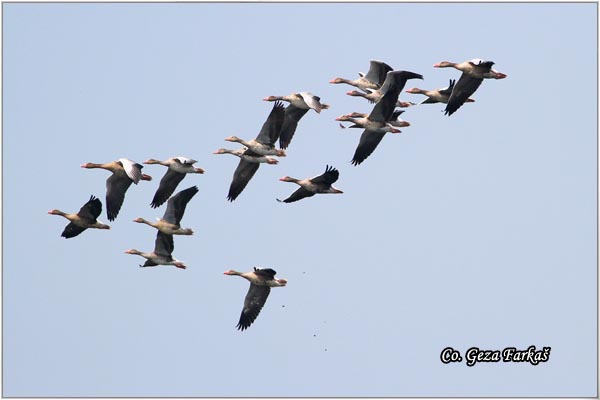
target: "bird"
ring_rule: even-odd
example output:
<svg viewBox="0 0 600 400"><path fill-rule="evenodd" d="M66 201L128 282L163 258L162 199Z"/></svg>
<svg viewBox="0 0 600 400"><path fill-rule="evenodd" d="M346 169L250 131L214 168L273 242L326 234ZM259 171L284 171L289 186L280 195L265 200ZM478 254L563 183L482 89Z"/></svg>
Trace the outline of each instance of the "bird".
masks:
<svg viewBox="0 0 600 400"><path fill-rule="evenodd" d="M155 247L153 252L147 253L134 249L130 249L125 251L126 254L132 254L141 256L147 259L141 267L151 267L159 265L172 265L181 269L186 269L186 266L183 262L172 257L172 253L174 248L173 236L162 232L158 230L155 241Z"/></svg>
<svg viewBox="0 0 600 400"><path fill-rule="evenodd" d="M300 187L286 199L282 200L277 199L277 201L287 203L295 202L304 198L313 196L316 194L325 194L329 193L338 194L342 194L342 191L332 186L339 178L339 171L336 169L327 165L324 173L316 177L303 179L302 180L289 177L290 176L285 176L279 179L280 181L287 182L292 182L298 184Z"/></svg>
<svg viewBox="0 0 600 400"><path fill-rule="evenodd" d="M234 201L245 188L258 169L261 163L274 164L278 164L278 160L267 156L261 156L246 148L232 150L221 148L214 152L213 154L231 154L241 158L234 173L227 197L228 201Z"/></svg>
<svg viewBox="0 0 600 400"><path fill-rule="evenodd" d="M371 89L367 89L366 92L361 92L354 90L346 93L347 95L361 97L366 98L369 102L374 103L378 103L382 98L385 93L393 87L398 85L403 76L406 76L406 71L390 71L386 73L385 80L379 89L375 90ZM407 102L397 101L396 106L406 108L413 104Z"/></svg>
<svg viewBox="0 0 600 400"><path fill-rule="evenodd" d="M371 103L375 103L379 101L382 96L379 90L374 90L376 91L369 90L366 92L362 92L354 90L346 93L347 95L357 97L362 97L366 99ZM396 107L406 108L416 104L415 103L402 101L398 100L396 104Z"/></svg>
<svg viewBox="0 0 600 400"><path fill-rule="evenodd" d="M366 75L362 73L359 73L359 78L355 80L351 80L343 78L334 78L328 83L337 84L348 84L356 87L364 91L370 89L375 90L379 89L385 80L387 72L391 71L394 69L384 62L377 60L370 60L370 68Z"/></svg>
<svg viewBox="0 0 600 400"><path fill-rule="evenodd" d="M493 70L492 67L495 63L492 61L485 61L481 59L474 59L460 63L456 63L445 61L435 64L433 68L446 68L451 67L463 72L459 79L455 84L444 111L446 115L450 116L460 108L466 101L477 89L485 79L503 79L507 77L506 74Z"/></svg>
<svg viewBox="0 0 600 400"><path fill-rule="evenodd" d="M61 236L67 239L77 236L88 228L103 229L110 229L110 226L98 221L97 218L102 212L102 204L100 200L91 194L90 199L80 208L79 212L75 214L71 214L55 209L48 211L48 214L55 215L59 215L69 220L70 222L64 229Z"/></svg>
<svg viewBox="0 0 600 400"><path fill-rule="evenodd" d="M246 147L236 150L222 149L217 150L212 154L231 154L240 158L239 164L234 172L227 197L228 201L233 202L245 188L250 180L258 169L261 163L273 164L277 164L278 160L270 157L258 154L251 149ZM269 136L278 137L283 121L281 117L281 105L275 104L262 127L260 132L267 132Z"/></svg>
<svg viewBox="0 0 600 400"><path fill-rule="evenodd" d="M417 104L427 104L442 103L447 104L448 100L453 89L456 81L453 79L449 79L449 86L444 88L429 90L425 90L418 88L411 88L405 91L408 93L417 94L422 94L428 97L422 101ZM464 101L466 102L474 102L475 100L469 98Z"/></svg>
<svg viewBox="0 0 600 400"><path fill-rule="evenodd" d="M271 287L281 287L287 285L287 279L275 279L276 271L270 268L265 268L261 269L254 267L254 271L242 273L231 269L224 272L224 275L241 276L250 282L250 286L245 298L243 307L237 327L238 330L243 331L252 325L258 316L266 301L270 293Z"/></svg>
<svg viewBox="0 0 600 400"><path fill-rule="evenodd" d="M143 166L127 158L121 158L115 161L103 164L89 163L82 164L81 167L86 169L99 168L108 170L113 173L106 181L106 201L107 215L110 222L115 220L122 206L126 192L132 183L138 184L139 180L151 181L152 177L141 172Z"/></svg>
<svg viewBox="0 0 600 400"><path fill-rule="evenodd" d="M192 229L188 228L181 228L180 223L186 208L187 204L195 194L199 191L196 185L179 192L167 201L167 207L163 217L156 222L151 222L141 218L135 218L132 222L143 223L153 227L166 234L171 235L177 234L180 235L191 235L194 233Z"/></svg>
<svg viewBox="0 0 600 400"><path fill-rule="evenodd" d="M233 142L237 142L245 146L252 151L252 152L262 156L272 156L285 157L286 155L284 150L275 148L275 144L279 138L284 120L285 112L285 108L282 102L276 100L270 115L264 123L259 133L255 139L248 141L241 139L236 136L231 136L225 139L226 141Z"/></svg>
<svg viewBox="0 0 600 400"><path fill-rule="evenodd" d="M289 145L296 131L299 120L311 109L320 114L321 110L330 108L329 104L321 103L321 98L308 92L299 92L284 96L269 96L264 98L263 101L286 101L290 103L285 109L284 114L284 120L279 139L279 145L281 149L286 149Z"/></svg>
<svg viewBox="0 0 600 400"><path fill-rule="evenodd" d="M387 123L393 127L399 128L411 126L409 122L401 119L400 116L405 110L395 110L392 115L388 120ZM369 114L357 112L353 112L345 115L346 117L355 118L367 118ZM341 128L347 128L344 126L340 123Z"/></svg>
<svg viewBox="0 0 600 400"><path fill-rule="evenodd" d="M197 174L204 174L206 170L193 166L197 161L190 158L178 156L180 157L172 157L166 160L162 161L150 158L142 163L147 165L158 164L168 167L167 171L161 179L160 183L151 203L151 207L154 208L160 207L164 202L168 200L177 187L180 182L185 178L186 174L196 173Z"/></svg>
<svg viewBox="0 0 600 400"><path fill-rule="evenodd" d="M386 73L390 76L389 86L386 92L370 113L366 118L353 118L346 114L335 119L338 121L349 121L354 123L349 128L365 128L362 134L351 163L356 166L363 162L375 149L381 141L387 132L396 133L401 132L388 122L393 116L395 107L399 94L404 87L408 79L423 79L422 75L413 72L405 71L393 71Z"/></svg>

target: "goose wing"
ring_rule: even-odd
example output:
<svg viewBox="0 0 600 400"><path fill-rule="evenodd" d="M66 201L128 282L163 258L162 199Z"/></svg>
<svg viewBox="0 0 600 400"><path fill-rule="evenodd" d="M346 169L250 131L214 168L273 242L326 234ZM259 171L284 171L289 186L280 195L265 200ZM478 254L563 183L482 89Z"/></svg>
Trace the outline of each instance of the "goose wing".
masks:
<svg viewBox="0 0 600 400"><path fill-rule="evenodd" d="M449 116L456 112L477 89L483 81L483 78L474 77L466 73L462 73L458 81L454 86L445 109L445 114Z"/></svg>
<svg viewBox="0 0 600 400"><path fill-rule="evenodd" d="M66 239L74 237L78 235L87 229L87 228L79 226L72 222L70 222L64 229L61 235L61 237L68 238Z"/></svg>
<svg viewBox="0 0 600 400"><path fill-rule="evenodd" d="M302 109L294 106L290 104L290 105L285 108L284 121L281 129L281 133L279 139L279 145L281 149L286 149L289 145L296 130L299 121L308 111L308 109Z"/></svg>
<svg viewBox="0 0 600 400"><path fill-rule="evenodd" d="M244 189L247 185L250 180L259 168L260 164L246 161L241 159L233 175L233 179L230 186L229 191L227 198L230 201L234 201Z"/></svg>
<svg viewBox="0 0 600 400"><path fill-rule="evenodd" d="M163 220L173 224L179 225L185 211L187 204L195 194L199 191L196 185L189 188L179 192L168 200L166 210L163 216Z"/></svg>
<svg viewBox="0 0 600 400"><path fill-rule="evenodd" d="M164 204L175 190L178 185L184 178L186 174L175 171L170 168L168 168L166 173L161 179L159 186L155 194L151 203L151 208L156 208Z"/></svg>
<svg viewBox="0 0 600 400"><path fill-rule="evenodd" d="M279 138L285 118L285 107L281 101L276 101L269 115L263 125L256 139L260 143L268 145L274 145Z"/></svg>
<svg viewBox="0 0 600 400"><path fill-rule="evenodd" d="M128 189L133 182L126 174L116 172L112 174L106 181L107 192L106 193L106 203L108 219L111 221L115 220L119 212L124 200L125 194Z"/></svg>
<svg viewBox="0 0 600 400"><path fill-rule="evenodd" d="M99 199L92 195L88 201L81 208L78 213L79 217L83 219L87 222L92 223L96 222L97 217L101 214L102 210L102 204Z"/></svg>
<svg viewBox="0 0 600 400"><path fill-rule="evenodd" d="M287 198L283 200L276 199L280 202L289 203L297 201L307 197L310 197L315 195L315 193L308 190L303 187L300 187L295 191Z"/></svg>
<svg viewBox="0 0 600 400"><path fill-rule="evenodd" d="M171 255L174 249L173 235L166 234L158 230L155 242L154 254L165 257L171 259Z"/></svg>
<svg viewBox="0 0 600 400"><path fill-rule="evenodd" d="M339 176L339 171L335 168L327 165L324 173L318 176L311 179L311 182L315 184L322 185L330 186L338 180Z"/></svg>
<svg viewBox="0 0 600 400"><path fill-rule="evenodd" d="M316 96L311 93L307 92L299 92L300 95L304 101L310 108L315 110L319 114L323 108L321 103L320 102L320 97Z"/></svg>
<svg viewBox="0 0 600 400"><path fill-rule="evenodd" d="M386 132L377 132L365 130L362 134L358 145L356 149L351 163L356 166L362 163L365 159L369 157L379 144L383 138Z"/></svg>
<svg viewBox="0 0 600 400"><path fill-rule="evenodd" d="M251 284L244 301L244 306L237 326L238 330L242 331L248 328L252 324L259 314L265 303L270 293L270 287L266 286L259 286Z"/></svg>
<svg viewBox="0 0 600 400"><path fill-rule="evenodd" d="M393 68L387 64L381 61L375 60L370 60L370 67L368 73L363 77L369 81L377 84L381 86L384 82L386 78L386 75L388 72L393 70Z"/></svg>
<svg viewBox="0 0 600 400"><path fill-rule="evenodd" d="M141 170L143 166L129 159L125 158L121 158L117 161L120 162L126 173L129 178L137 185L140 180L142 175Z"/></svg>

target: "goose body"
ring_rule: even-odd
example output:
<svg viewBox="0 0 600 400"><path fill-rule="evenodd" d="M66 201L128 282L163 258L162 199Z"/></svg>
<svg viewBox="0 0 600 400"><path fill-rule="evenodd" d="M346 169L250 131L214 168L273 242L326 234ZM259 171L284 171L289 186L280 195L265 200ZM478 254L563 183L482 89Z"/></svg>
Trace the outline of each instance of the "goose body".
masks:
<svg viewBox="0 0 600 400"><path fill-rule="evenodd" d="M237 327L241 332L251 326L258 316L264 305L270 293L271 287L280 287L288 285L286 279L275 279L276 271L270 268L260 269L255 267L253 271L249 272L239 272L231 269L224 272L225 275L236 276L240 276L250 282L250 286L245 298L243 307Z"/></svg>
<svg viewBox="0 0 600 400"><path fill-rule="evenodd" d="M102 204L100 200L92 195L88 201L81 208L78 213L66 213L57 209L50 210L47 214L62 216L71 222L64 228L61 236L68 239L77 236L88 228L103 229L110 229L110 226L104 224L97 220L97 217L102 213Z"/></svg>
<svg viewBox="0 0 600 400"><path fill-rule="evenodd" d="M216 154L230 154L241 158L234 173L227 197L228 201L234 201L245 188L258 169L261 163L273 164L277 164L279 161L273 158L255 153L252 149L248 148L235 150L230 150L221 148L213 153ZM273 144L279 136L283 122L283 111L281 103L276 103L263 125L258 137L269 137Z"/></svg>
<svg viewBox="0 0 600 400"><path fill-rule="evenodd" d="M236 136L231 136L225 139L227 141L240 143L248 148L254 153L260 156L274 156L285 157L286 155L285 151L276 149L275 145L280 135L285 116L285 108L282 102L276 101L270 114L266 121L264 123L259 133L255 139L248 141L241 139Z"/></svg>
<svg viewBox="0 0 600 400"><path fill-rule="evenodd" d="M190 158L179 156L181 157L172 157L166 160L162 161L154 159L149 159L143 162L143 164L151 165L156 164L166 166L168 169L161 179L160 183L151 203L151 207L155 208L159 207L167 201L182 180L185 178L186 174L202 174L206 171L201 168L194 167L194 165L197 161Z"/></svg>
<svg viewBox="0 0 600 400"><path fill-rule="evenodd" d="M490 61L486 61L479 59L474 59L460 63L456 63L443 61L434 65L435 68L454 68L462 72L461 76L454 86L447 103L445 110L445 114L449 116L456 112L478 88L485 79L505 79L507 75L492 69L494 62Z"/></svg>
<svg viewBox="0 0 600 400"><path fill-rule="evenodd" d="M359 73L360 78L353 80L342 78L335 78L329 81L333 84L348 84L356 87L364 91L379 89L385 80L387 72L391 71L394 69L382 61L376 60L371 60L369 70L367 74Z"/></svg>
<svg viewBox="0 0 600 400"><path fill-rule="evenodd" d="M318 176L312 178L300 179L292 178L286 175L278 180L285 182L292 182L298 184L300 187L286 199L282 200L276 199L281 202L288 203L297 201L307 197L313 196L316 194L326 194L330 193L335 194L339 194L344 193L331 185L339 179L339 171L333 167L327 166L324 173Z"/></svg>
<svg viewBox="0 0 600 400"><path fill-rule="evenodd" d="M370 114L366 117L353 118L350 113L336 118L337 121L349 121L353 123L349 128L363 128L364 130L362 134L351 163L354 165L358 165L364 161L376 148L387 132L398 133L401 131L389 122L393 117L399 94L402 90L409 79L423 79L422 75L413 72L405 71L392 71L387 73L387 86L384 95L374 107ZM365 115L357 113L353 115Z"/></svg>
<svg viewBox="0 0 600 400"><path fill-rule="evenodd" d="M167 202L167 207L163 217L155 222L148 221L142 218L137 218L132 222L143 223L149 225L168 235L193 235L193 230L189 228L181 228L180 223L186 208L187 204L198 191L198 187L194 186L181 191L172 197Z"/></svg>
<svg viewBox="0 0 600 400"><path fill-rule="evenodd" d="M115 220L122 206L126 192L132 183L137 184L141 180L151 181L152 177L141 172L143 166L127 158L121 158L115 161L103 164L87 163L81 165L82 168L92 169L97 168L104 169L113 173L106 181L106 202L107 214L109 221Z"/></svg>
<svg viewBox="0 0 600 400"><path fill-rule="evenodd" d="M418 88L412 88L405 91L408 93L417 94L421 94L426 96L427 98L417 104L427 104L442 103L447 104L451 93L454 87L456 81L453 79L451 79L448 87L430 90L425 90ZM474 102L475 100L469 98L464 101L467 102Z"/></svg>
<svg viewBox="0 0 600 400"><path fill-rule="evenodd" d="M308 92L301 92L297 93L293 93L287 96L269 96L263 99L265 101L286 101L290 103L285 109L284 114L284 119L279 138L279 145L281 149L286 149L289 145L295 133L298 124L301 118L311 109L312 109L319 114L323 109L328 109L330 105L321 102L319 97Z"/></svg>
<svg viewBox="0 0 600 400"><path fill-rule="evenodd" d="M141 267L151 267L159 265L172 265L181 269L187 269L183 262L172 257L172 253L174 248L173 236L162 232L163 231L158 231L155 241L155 246L154 251L149 253L140 251L135 249L130 249L124 252L128 254L138 255L147 259Z"/></svg>

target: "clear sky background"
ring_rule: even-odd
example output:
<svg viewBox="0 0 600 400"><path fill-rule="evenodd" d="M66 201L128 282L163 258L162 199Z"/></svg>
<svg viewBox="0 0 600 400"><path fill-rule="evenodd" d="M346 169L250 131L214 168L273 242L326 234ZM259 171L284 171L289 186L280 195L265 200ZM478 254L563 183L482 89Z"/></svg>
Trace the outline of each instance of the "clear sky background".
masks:
<svg viewBox="0 0 600 400"><path fill-rule="evenodd" d="M597 396L597 4L562 4L476 3L374 4L81 4L3 3L3 396ZM174 256L186 262L188 270L171 267L139 268L143 258L124 254L125 249L153 250L156 231L131 220L163 216L164 206L154 211L149 204L166 167L153 165L143 168L155 180L130 187L119 215L109 231L89 230L70 240L59 237L67 220L46 213L53 208L76 213L92 194L104 200L107 171L80 169L83 162L105 163L125 156L136 161L191 156L207 173L186 177L178 189L197 185L200 191L188 206L182 225L197 231L192 237L176 237ZM334 77L356 78L372 58L424 76L405 87L444 88L459 71L431 67L442 60L458 62L475 58L492 60L508 79L485 81L468 103L448 118L439 104L408 108L402 117L412 124L398 135L387 135L374 153L358 168L349 164L362 131L340 128L335 117L352 111L371 112L368 101L344 95L353 87L327 83ZM276 166L263 165L235 203L225 199L238 158L210 153L221 147L235 148L224 137L254 138L273 106L261 98L310 90L332 106L319 115L311 111L302 119L285 158ZM249 282L221 274L230 267L245 272L255 266L273 268L290 283L284 288L275 288L256 322L245 332L235 330ZM534 367L528 363L442 364L439 353L449 345L463 353L472 346L495 350L551 346L550 361ZM323 173L326 163L339 169L341 195L319 195L290 205L274 200L288 196L298 186L278 181L281 176L310 177ZM417 102L424 96L403 93L400 99ZM101 220L107 222L105 204Z"/></svg>

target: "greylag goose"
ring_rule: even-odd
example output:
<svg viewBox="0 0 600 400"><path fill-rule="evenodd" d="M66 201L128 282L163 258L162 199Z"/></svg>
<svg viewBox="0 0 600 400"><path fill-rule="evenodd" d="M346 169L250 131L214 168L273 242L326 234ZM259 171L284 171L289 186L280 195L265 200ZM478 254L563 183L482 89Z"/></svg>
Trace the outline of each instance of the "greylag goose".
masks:
<svg viewBox="0 0 600 400"><path fill-rule="evenodd" d="M327 166L324 173L316 177L303 179L302 180L289 177L290 176L285 176L279 179L280 181L287 182L292 182L298 184L300 187L286 199L282 200L277 199L277 201L287 203L295 202L304 198L313 196L316 194L325 194L329 193L338 194L344 193L331 185L339 179L339 171L333 167Z"/></svg>
<svg viewBox="0 0 600 400"><path fill-rule="evenodd" d="M69 220L70 222L64 229L61 236L68 239L77 236L88 228L105 229L109 229L111 227L98 221L97 218L102 212L102 204L100 200L92 195L88 201L82 206L78 213L74 214L66 213L56 209L48 211L48 214L55 215L59 215Z"/></svg>
<svg viewBox="0 0 600 400"><path fill-rule="evenodd" d="M227 198L230 201L234 201L245 188L258 169L261 163L273 164L277 164L278 160L265 156L261 156L253 152L249 149L241 149L235 150L223 149L219 149L212 154L231 154L240 158L239 164L234 172L232 181L229 190Z"/></svg>
<svg viewBox="0 0 600 400"><path fill-rule="evenodd" d="M151 222L141 218L134 219L133 222L144 223L155 228L164 233L170 235L178 234L179 235L193 235L193 230L189 228L181 228L180 223L186 208L187 204L198 191L198 187L194 186L181 191L169 199L167 203L167 207L163 217L156 222Z"/></svg>
<svg viewBox="0 0 600 400"><path fill-rule="evenodd" d="M277 164L278 160L265 156L256 153L249 148L236 150L220 149L212 154L231 154L240 158L239 164L234 172L232 182L230 186L227 198L230 201L234 201L244 189L259 167L260 163ZM281 126L283 122L281 118L281 108L275 104L272 110L262 128L261 131L265 130L275 137L277 132L281 130Z"/></svg>
<svg viewBox="0 0 600 400"><path fill-rule="evenodd" d="M422 94L428 97L417 104L427 104L442 103L447 104L448 100L453 89L455 84L455 79L450 79L448 87L438 89L430 90L425 90L418 88L413 88L406 90L407 93L416 94ZM464 102L474 102L475 100L469 98Z"/></svg>
<svg viewBox="0 0 600 400"><path fill-rule="evenodd" d="M173 157L163 161L152 159L148 159L142 163L148 165L157 164L166 166L168 169L160 181L159 186L155 194L151 203L151 208L156 208L165 203L169 198L186 175L192 173L203 174L206 170L192 166L198 161L185 157Z"/></svg>
<svg viewBox="0 0 600 400"><path fill-rule="evenodd" d="M390 118L387 122L390 126L398 128L411 126L409 122L401 119L400 116L405 110L395 110ZM364 113L357 112L353 112L341 117L360 118L368 118L368 114ZM341 123L340 127L345 128Z"/></svg>
<svg viewBox="0 0 600 400"><path fill-rule="evenodd" d="M364 161L375 149L381 141L387 132L396 133L401 132L388 122L393 117L395 107L399 94L404 87L408 79L423 79L422 75L407 71L394 71L387 74L392 76L388 89L381 99L375 106L370 114L365 118L353 118L348 115L344 115L335 119L338 121L349 121L354 123L349 128L365 128L363 132L351 163L354 165L358 165Z"/></svg>
<svg viewBox="0 0 600 400"><path fill-rule="evenodd" d="M106 181L106 200L107 214L109 221L115 220L122 206L126 192L132 183L137 184L141 180L151 181L152 177L141 172L143 166L127 158L121 158L115 161L103 164L87 163L81 165L81 167L89 169L98 168L105 169L113 173Z"/></svg>
<svg viewBox="0 0 600 400"><path fill-rule="evenodd" d="M490 61L486 61L479 59L472 60L459 63L455 63L443 61L434 65L435 68L446 68L451 67L463 72L456 83L448 100L445 110L445 114L449 116L458 110L477 89L485 79L503 79L508 76L492 69L494 62Z"/></svg>
<svg viewBox="0 0 600 400"><path fill-rule="evenodd" d="M285 279L275 279L276 271L269 268L259 269L255 267L254 271L242 273L231 269L224 272L225 275L240 276L244 278L250 282L250 286L245 298L243 307L237 327L237 329L242 331L248 328L255 321L269 296L271 287L279 287L286 286L287 282Z"/></svg>
<svg viewBox="0 0 600 400"><path fill-rule="evenodd" d="M240 143L250 149L252 152L262 156L274 156L285 157L286 155L285 151L276 149L275 145L281 133L285 112L285 108L282 102L276 101L269 116L265 122L256 138L250 141L246 141L235 136L231 136L225 139L227 141Z"/></svg>
<svg viewBox="0 0 600 400"><path fill-rule="evenodd" d="M355 91L356 90L345 93L348 95L362 97L367 99L372 103L378 103L386 92L395 86L401 84L402 79L406 79L417 78L422 79L421 75L409 77L405 71L391 71L386 74L385 80L379 89L376 90L368 89L366 93ZM397 101L396 106L405 108L411 105L411 103L399 101Z"/></svg>
<svg viewBox="0 0 600 400"><path fill-rule="evenodd" d="M320 102L320 97L319 97L307 92L301 92L297 93L293 93L287 96L269 96L263 99L265 101L286 101L290 103L286 108L284 114L284 120L279 139L279 145L281 149L286 149L289 145L293 137L300 119L311 109L318 113L320 113L322 109L328 109L330 105Z"/></svg>
<svg viewBox="0 0 600 400"><path fill-rule="evenodd" d="M387 72L391 71L394 69L382 61L375 60L371 60L369 70L366 75L362 73L359 73L359 78L355 80L351 80L343 78L334 78L328 83L337 84L348 84L356 87L364 91L370 89L375 90L379 89L385 80Z"/></svg>
<svg viewBox="0 0 600 400"><path fill-rule="evenodd" d="M174 248L173 236L158 230L155 241L155 247L153 252L149 253L142 252L135 249L130 249L124 252L127 254L132 254L141 256L147 259L141 267L151 267L159 265L172 265L181 269L187 269L183 262L172 257L172 253Z"/></svg>
<svg viewBox="0 0 600 400"><path fill-rule="evenodd" d="M347 95L357 97L362 97L366 99L371 103L376 103L381 99L382 95L380 90L373 91L369 90L366 92L362 92L354 90L346 93ZM402 101L398 100L395 107L406 108L416 104L415 103Z"/></svg>

